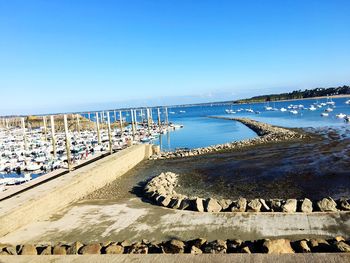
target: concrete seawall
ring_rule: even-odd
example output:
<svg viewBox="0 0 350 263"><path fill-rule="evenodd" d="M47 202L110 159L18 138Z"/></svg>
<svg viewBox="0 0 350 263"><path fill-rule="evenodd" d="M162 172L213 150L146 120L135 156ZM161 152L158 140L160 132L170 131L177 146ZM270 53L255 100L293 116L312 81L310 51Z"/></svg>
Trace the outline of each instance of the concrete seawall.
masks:
<svg viewBox="0 0 350 263"><path fill-rule="evenodd" d="M0 236L4 236L9 233L29 223L48 217L53 213L80 199L84 196L106 185L124 174L143 160L149 158L152 154L152 146L144 144L142 145L135 145L122 151L109 156L48 182L9 199L5 200L0 203Z"/></svg>

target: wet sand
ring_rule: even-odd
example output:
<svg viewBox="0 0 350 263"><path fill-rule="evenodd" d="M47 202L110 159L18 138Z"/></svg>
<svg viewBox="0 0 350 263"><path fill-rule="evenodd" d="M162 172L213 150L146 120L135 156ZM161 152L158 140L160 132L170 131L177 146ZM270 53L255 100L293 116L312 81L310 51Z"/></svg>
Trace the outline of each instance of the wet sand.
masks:
<svg viewBox="0 0 350 263"><path fill-rule="evenodd" d="M222 153L217 153L178 159L174 159L150 161L145 161L119 179L86 197L86 199L115 199L125 197L132 197L138 194L141 185L151 178L163 172L169 171L180 174L177 192L192 196L224 198L236 199L241 196L248 198L303 198L318 199L328 196L335 198L350 197L350 128L331 128L313 129L309 128L306 132L312 132L315 136L311 139L298 142L273 143Z"/></svg>

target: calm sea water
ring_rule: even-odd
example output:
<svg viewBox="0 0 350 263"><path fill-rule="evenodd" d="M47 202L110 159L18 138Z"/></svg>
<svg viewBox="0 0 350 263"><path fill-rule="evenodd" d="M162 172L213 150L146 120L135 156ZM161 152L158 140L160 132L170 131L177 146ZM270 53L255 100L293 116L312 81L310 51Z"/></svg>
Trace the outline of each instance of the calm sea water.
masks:
<svg viewBox="0 0 350 263"><path fill-rule="evenodd" d="M329 117L323 117L320 115L324 112L328 105L313 111L307 109L301 110L298 109L298 114L295 115L289 112L280 112L281 108L288 108L291 104L296 105L304 105L305 108L309 108L314 103L327 103L326 99L317 100L317 99L291 101L271 103L269 106L279 109L278 111L265 111L266 103L262 103L239 105L201 106L185 107L169 109L169 121L179 124L183 124L184 128L164 135L154 143L160 144L163 150L172 150L183 147L190 148L202 147L250 138L257 135L242 124L233 121L221 120L207 118L207 116L221 116L246 117L275 125L287 127L311 127L315 128L324 127L350 127L343 119L336 118L336 114L343 113L350 116L350 105L345 103L349 98L332 99L336 103L333 112L329 112ZM232 109L237 114L226 114L225 109ZM254 113L247 112L246 109L252 109ZM244 110L237 112L240 109ZM257 111L261 113L256 114Z"/></svg>

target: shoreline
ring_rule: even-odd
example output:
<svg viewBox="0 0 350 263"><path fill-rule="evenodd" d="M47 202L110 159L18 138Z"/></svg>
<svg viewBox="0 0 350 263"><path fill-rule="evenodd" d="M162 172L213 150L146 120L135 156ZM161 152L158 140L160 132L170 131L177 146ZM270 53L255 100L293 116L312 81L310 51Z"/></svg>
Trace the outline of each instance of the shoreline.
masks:
<svg viewBox="0 0 350 263"><path fill-rule="evenodd" d="M239 149L251 146L254 146L268 143L273 142L273 143L280 142L305 139L309 137L305 132L300 132L293 129L285 128L272 125L250 119L246 118L221 117L219 116L211 116L207 118L210 118L237 121L245 125L256 133L258 136L254 138L250 139L243 140L230 142L227 143L192 149L179 149L175 151L165 152L161 152L157 154L150 157L151 160L180 158L201 155L216 152Z"/></svg>
<svg viewBox="0 0 350 263"><path fill-rule="evenodd" d="M147 183L143 189L143 197L145 198L153 204L172 209L187 210L198 212L212 212L216 213L223 212L231 212L235 213L240 212L253 212L257 213L262 212L300 213L325 212L331 213L350 212L350 205L347 199L341 199L335 200L330 197L325 197L319 200L311 200L307 198L297 199L292 198L286 199L261 199L263 198L248 199L241 197L236 200L226 199L216 199L209 196L202 197L194 196L189 196L176 192L175 188L179 188L178 177L181 175L170 172L165 172L153 178Z"/></svg>
<svg viewBox="0 0 350 263"><path fill-rule="evenodd" d="M306 98L295 99L277 100L273 100L269 101L274 103L279 102L297 101L302 100L300 101L307 100L316 100L320 99L335 98L350 98L350 94L345 94L341 95L337 95L327 96L322 96ZM264 101L260 102L253 102L237 103L233 102L233 105L243 105L258 104L262 104L267 102L267 101Z"/></svg>

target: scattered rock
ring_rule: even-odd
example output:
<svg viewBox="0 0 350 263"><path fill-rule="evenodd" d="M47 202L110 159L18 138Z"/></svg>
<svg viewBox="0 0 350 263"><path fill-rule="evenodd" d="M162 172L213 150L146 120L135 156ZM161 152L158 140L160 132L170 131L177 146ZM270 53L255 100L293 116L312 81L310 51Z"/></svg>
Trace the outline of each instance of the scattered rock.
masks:
<svg viewBox="0 0 350 263"><path fill-rule="evenodd" d="M350 206L349 202L345 199L340 199L339 202L339 206L341 210L350 211Z"/></svg>
<svg viewBox="0 0 350 263"><path fill-rule="evenodd" d="M220 199L218 202L221 207L222 207L222 211L227 211L231 205L232 203L233 202L229 199Z"/></svg>
<svg viewBox="0 0 350 263"><path fill-rule="evenodd" d="M273 199L269 201L271 209L271 211L276 212L282 212L282 200L278 199Z"/></svg>
<svg viewBox="0 0 350 263"><path fill-rule="evenodd" d="M216 199L212 198L210 198L206 200L204 206L206 212L220 212L222 208L219 203L218 203Z"/></svg>
<svg viewBox="0 0 350 263"><path fill-rule="evenodd" d="M326 240L322 239L311 239L308 243L309 246L312 252L334 252L334 249Z"/></svg>
<svg viewBox="0 0 350 263"><path fill-rule="evenodd" d="M84 246L83 244L78 241L73 243L68 247L67 252L67 254L70 255L78 254L80 248Z"/></svg>
<svg viewBox="0 0 350 263"><path fill-rule="evenodd" d="M187 242L189 246L194 246L198 248L201 248L207 241L207 240L203 238L199 238L197 239L191 240Z"/></svg>
<svg viewBox="0 0 350 263"><path fill-rule="evenodd" d="M276 239L274 240L267 240L263 243L263 247L264 251L265 252L269 254L277 254L294 253L294 251L291 246L290 241L286 239Z"/></svg>
<svg viewBox="0 0 350 263"><path fill-rule="evenodd" d="M234 212L244 212L246 211L247 201L245 198L241 198L241 197L236 201L234 201L231 207L231 211Z"/></svg>
<svg viewBox="0 0 350 263"><path fill-rule="evenodd" d="M345 241L345 238L341 236L336 236L335 239L337 242L344 241Z"/></svg>
<svg viewBox="0 0 350 263"><path fill-rule="evenodd" d="M202 254L203 253L201 249L195 246L192 246L190 252L190 254L196 254L194 255Z"/></svg>
<svg viewBox="0 0 350 263"><path fill-rule="evenodd" d="M260 199L254 199L250 201L247 205L247 211L250 212L260 212L262 205L259 200Z"/></svg>
<svg viewBox="0 0 350 263"><path fill-rule="evenodd" d="M307 198L303 199L301 206L301 212L306 213L311 213L313 210L313 204L311 200Z"/></svg>
<svg viewBox="0 0 350 263"><path fill-rule="evenodd" d="M282 205L282 211L288 213L292 213L296 212L297 208L297 200L295 199L287 199L285 203L285 204Z"/></svg>
<svg viewBox="0 0 350 263"><path fill-rule="evenodd" d="M294 243L295 244L295 248L296 252L301 253L310 253L311 251L311 249L309 248L307 240L301 240Z"/></svg>
<svg viewBox="0 0 350 263"><path fill-rule="evenodd" d="M127 253L132 254L148 254L148 246L144 244L138 242L138 243L133 244L128 248Z"/></svg>
<svg viewBox="0 0 350 263"><path fill-rule="evenodd" d="M205 201L201 198L196 198L194 201L194 209L195 211L204 212L204 207L203 202Z"/></svg>
<svg viewBox="0 0 350 263"><path fill-rule="evenodd" d="M40 253L37 247L37 250L39 255L52 255L52 247L50 246L46 246L48 247L42 247L42 249L40 251Z"/></svg>
<svg viewBox="0 0 350 263"><path fill-rule="evenodd" d="M183 242L179 240L172 239L164 244L164 249L165 253L172 254L180 253L184 253L184 250L185 246L184 242Z"/></svg>
<svg viewBox="0 0 350 263"><path fill-rule="evenodd" d="M348 252L346 253L350 252L350 246L343 241L339 241L341 242L337 242L335 245L336 250L340 252Z"/></svg>
<svg viewBox="0 0 350 263"><path fill-rule="evenodd" d="M55 255L66 255L67 253L66 249L65 247L60 245L57 245L53 247L52 254Z"/></svg>
<svg viewBox="0 0 350 263"><path fill-rule="evenodd" d="M222 240L217 240L210 242L206 243L203 247L203 252L206 253L217 254L226 253L227 249L227 246L226 241Z"/></svg>
<svg viewBox="0 0 350 263"><path fill-rule="evenodd" d="M104 249L105 254L123 254L124 252L124 247L121 246L116 244L112 244L108 246Z"/></svg>
<svg viewBox="0 0 350 263"><path fill-rule="evenodd" d="M27 245L23 245L19 254L22 255L37 255L37 251L35 246L30 244L25 244Z"/></svg>
<svg viewBox="0 0 350 263"><path fill-rule="evenodd" d="M337 205L335 201L330 197L326 198L324 198L321 200L317 202L318 208L323 212L336 212L337 210Z"/></svg>
<svg viewBox="0 0 350 263"><path fill-rule="evenodd" d="M79 254L85 255L92 254L100 254L101 246L100 244L89 244L84 246L79 250Z"/></svg>
<svg viewBox="0 0 350 263"><path fill-rule="evenodd" d="M17 255L17 252L15 247L13 246L8 246L3 249L5 251L10 255Z"/></svg>

